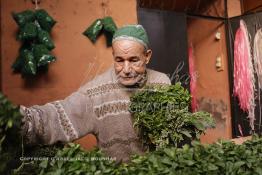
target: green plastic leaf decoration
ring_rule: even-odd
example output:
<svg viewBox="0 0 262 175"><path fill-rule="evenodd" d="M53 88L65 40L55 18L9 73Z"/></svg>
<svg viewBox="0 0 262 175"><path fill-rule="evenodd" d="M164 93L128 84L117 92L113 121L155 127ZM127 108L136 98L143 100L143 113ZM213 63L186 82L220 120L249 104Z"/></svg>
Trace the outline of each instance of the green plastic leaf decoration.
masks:
<svg viewBox="0 0 262 175"><path fill-rule="evenodd" d="M46 65L51 62L55 61L56 59L55 57L49 54L49 50L44 46L46 45L39 44L38 45L34 45L33 48L33 52L35 59L37 63L37 66L42 66Z"/></svg>
<svg viewBox="0 0 262 175"><path fill-rule="evenodd" d="M103 30L106 37L107 42L107 46L111 46L112 45L112 41L113 37L114 34L117 29L117 27L112 18L110 17L106 17L102 19L103 25L104 26Z"/></svg>
<svg viewBox="0 0 262 175"><path fill-rule="evenodd" d="M55 25L56 21L43 9L38 9L40 10L36 10L35 14L36 18L40 25L42 29L48 31L46 32L50 32L53 26Z"/></svg>
<svg viewBox="0 0 262 175"><path fill-rule="evenodd" d="M112 44L112 40L114 33L117 29L117 27L115 23L112 18L112 17L109 16L102 19L97 19L82 33L86 36L94 43L95 43L99 35L103 33L105 34L107 42L107 46L111 46Z"/></svg>
<svg viewBox="0 0 262 175"><path fill-rule="evenodd" d="M103 27L103 24L101 19L98 19L94 21L91 25L91 26L86 29L83 34L89 38L94 44Z"/></svg>
<svg viewBox="0 0 262 175"><path fill-rule="evenodd" d="M47 32L43 30L39 30L38 33L38 39L39 43L44 44L46 47L47 48L50 50L54 49L55 47L53 42L48 32Z"/></svg>
<svg viewBox="0 0 262 175"><path fill-rule="evenodd" d="M22 69L22 73L25 75L35 75L36 73L36 62L34 56L32 52L28 50L24 50L22 54L21 53L21 57L24 61L23 60L24 64L24 65Z"/></svg>
<svg viewBox="0 0 262 175"><path fill-rule="evenodd" d="M111 34L115 34L114 33L117 29L117 27L112 18L112 17L109 16L104 18L103 17L102 21L104 28L104 30L111 33Z"/></svg>
<svg viewBox="0 0 262 175"><path fill-rule="evenodd" d="M35 75L39 72L48 70L48 64L55 61L57 59L49 52L56 47L50 35L51 28L55 25L56 21L43 9L41 9L34 11L28 10L18 13L12 13L13 17L19 27L19 31L17 34L17 39L21 41L22 45L19 51L19 55L12 65L13 72L17 72L22 74L22 77L25 77Z"/></svg>
<svg viewBox="0 0 262 175"><path fill-rule="evenodd" d="M35 19L35 15L33 11L29 10L24 10L26 11L23 11L19 13L15 13L13 12L12 14L13 18L20 27L22 27L26 24L34 21Z"/></svg>
<svg viewBox="0 0 262 175"><path fill-rule="evenodd" d="M12 69L16 72L21 72L21 70L23 66L23 57L22 59L20 55L19 57L17 57L15 61L12 65Z"/></svg>
<svg viewBox="0 0 262 175"><path fill-rule="evenodd" d="M26 23L21 29L19 34L18 37L19 40L25 40L34 39L37 35L37 26L32 22L28 23Z"/></svg>
<svg viewBox="0 0 262 175"><path fill-rule="evenodd" d="M106 37L106 42L108 47L111 46L112 46L112 44L113 34L109 32L105 31L104 32L104 33Z"/></svg>

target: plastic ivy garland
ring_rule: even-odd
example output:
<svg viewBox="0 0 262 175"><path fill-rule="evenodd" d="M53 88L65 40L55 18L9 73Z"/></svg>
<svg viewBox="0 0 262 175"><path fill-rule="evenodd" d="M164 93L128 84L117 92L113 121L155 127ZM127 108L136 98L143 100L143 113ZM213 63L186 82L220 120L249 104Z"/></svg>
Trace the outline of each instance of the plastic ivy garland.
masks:
<svg viewBox="0 0 262 175"><path fill-rule="evenodd" d="M19 50L19 55L14 63L13 62L12 69L16 72L21 73L23 77L28 76L35 75L41 70L47 70L49 63L55 61L56 59L52 54L51 56L50 51L55 48L54 44L50 36L51 29L55 25L56 21L43 9L39 9L34 11L30 10L26 10L19 13L12 13L13 18L16 22L19 27L19 30L17 34L17 40L21 41L22 45Z"/></svg>

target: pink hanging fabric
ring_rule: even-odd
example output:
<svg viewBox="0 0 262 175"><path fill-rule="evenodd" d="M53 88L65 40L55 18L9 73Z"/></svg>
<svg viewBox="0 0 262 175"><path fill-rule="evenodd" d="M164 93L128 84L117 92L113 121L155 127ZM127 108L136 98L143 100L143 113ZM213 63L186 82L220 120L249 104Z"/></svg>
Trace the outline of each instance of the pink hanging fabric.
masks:
<svg viewBox="0 0 262 175"><path fill-rule="evenodd" d="M253 66L250 46L249 37L246 25L244 21L240 19L240 28L237 30L234 43L234 84L233 95L237 97L238 97L240 107L243 111L248 112L248 116L250 124L251 129L254 130L254 122L255 118L254 113L255 106L254 97L254 91L255 83Z"/></svg>
<svg viewBox="0 0 262 175"><path fill-rule="evenodd" d="M189 66L190 82L190 88L191 98L192 96L191 101L191 106L192 112L196 112L198 107L196 97L196 82L197 78L196 76L195 65L194 61L195 59L194 55L193 48L192 44L191 44L188 50L189 56Z"/></svg>

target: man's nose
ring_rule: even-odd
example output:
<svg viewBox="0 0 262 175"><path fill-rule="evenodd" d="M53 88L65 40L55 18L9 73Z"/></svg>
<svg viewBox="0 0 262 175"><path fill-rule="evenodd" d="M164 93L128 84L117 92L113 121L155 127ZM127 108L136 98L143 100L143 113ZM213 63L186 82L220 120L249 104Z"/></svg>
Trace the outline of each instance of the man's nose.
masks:
<svg viewBox="0 0 262 175"><path fill-rule="evenodd" d="M125 74L129 74L130 72L130 65L128 61L126 61L124 62L124 66L123 70Z"/></svg>

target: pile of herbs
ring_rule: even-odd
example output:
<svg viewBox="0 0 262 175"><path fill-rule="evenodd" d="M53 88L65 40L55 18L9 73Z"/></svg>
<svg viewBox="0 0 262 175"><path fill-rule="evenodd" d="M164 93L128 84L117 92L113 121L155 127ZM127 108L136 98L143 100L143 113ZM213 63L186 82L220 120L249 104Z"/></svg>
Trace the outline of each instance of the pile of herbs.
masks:
<svg viewBox="0 0 262 175"><path fill-rule="evenodd" d="M134 125L137 129L143 144L152 150L169 146L181 146L186 143L190 143L190 140L197 139L203 134L207 127L211 128L215 126L214 120L209 113L200 111L200 112L191 113L189 110L189 106L191 98L190 94L186 89L182 87L180 83L176 83L175 85L167 86L149 86L140 91L132 96L131 99L130 111L133 115L134 119Z"/></svg>
<svg viewBox="0 0 262 175"><path fill-rule="evenodd" d="M51 175L55 174L60 175L65 175L63 174L70 175L81 174L92 175L96 174L97 175L106 175L117 174L118 170L118 166L115 162L113 158L107 157L98 149L95 149L91 151L85 151L81 148L79 144L70 143L63 148L63 149L59 150L53 158L48 160L44 160L39 164L40 170L41 168L40 174Z"/></svg>
<svg viewBox="0 0 262 175"><path fill-rule="evenodd" d="M100 175L106 174L115 175L153 175L157 174L176 175L219 175L223 174L230 175L235 175L239 174L246 175L262 175L262 137L254 136L252 140L248 141L241 145L237 145L230 141L223 141L221 140L213 144L206 145L202 144L197 141L193 141L191 147L189 145L185 145L181 148L174 147L166 148L161 148L153 152L149 152L142 156L136 155L131 158L131 162L127 164L123 163L121 164L117 164L112 160L106 158L102 152L97 149L89 152L80 149L79 145L71 144L67 147L57 152L56 157L69 158L69 161L45 160L40 163L41 174L45 174L49 175L54 174L85 174L89 175L93 174Z"/></svg>
<svg viewBox="0 0 262 175"><path fill-rule="evenodd" d="M112 159L106 157L100 150L96 149L92 151L86 151L80 148L80 145L70 143L66 145L58 144L50 146L45 146L37 145L33 147L24 147L23 140L20 134L21 118L22 117L19 113L18 107L14 105L2 95L0 96L0 174L21 174L25 175L36 174L48 175L55 174L96 174L125 175L171 174L191 174L195 175L210 174L218 175L222 174L235 175L233 174L256 175L262 175L262 137L254 136L252 140L248 141L241 145L237 145L228 141L219 141L213 144L207 145L202 144L196 141L192 142L191 146L185 145L181 148L175 147L171 147L167 144L168 147L161 146L155 151L149 152L143 155L136 155L132 157L130 163L117 163ZM179 111L183 110L182 106L187 106L189 102L181 103L190 97L184 95L188 93L178 85L167 88L172 92L178 90L180 94L184 94L180 99L177 95L176 100L167 95L161 99L170 98L177 105L171 111L175 109ZM19 159L25 157L45 158L42 160L33 160ZM153 98L154 94L147 96L148 99ZM204 121L201 126L206 126ZM188 112L181 112L183 115ZM158 93L162 91L154 91Z"/></svg>
<svg viewBox="0 0 262 175"><path fill-rule="evenodd" d="M21 121L22 117L19 111L19 107L11 103L4 95L0 93L0 174L6 174L4 175L13 174L38 174L39 170L38 162L40 164L40 160L35 161L33 160L25 160L24 157L52 157L56 154L59 149L63 148L63 145L59 143L50 146L36 145L33 147L29 147L23 144L23 138L21 134Z"/></svg>
<svg viewBox="0 0 262 175"><path fill-rule="evenodd" d="M192 146L185 145L181 148L176 148L176 147L160 149L156 151L147 154L143 156L137 156L133 158L131 162L128 166L127 174L137 174L141 175L152 174L156 174L195 175L204 175L202 174L211 175L219 175L223 174L230 175L235 175L239 174L244 175L262 175L262 138L256 137L249 141L248 141L241 145L237 145L232 142L228 141L219 141L213 144L208 145L204 145L196 141L192 142Z"/></svg>
<svg viewBox="0 0 262 175"><path fill-rule="evenodd" d="M21 145L21 138L19 130L21 123L21 117L18 110L18 107L14 105L9 101L8 101L6 97L1 94L0 95L0 174L5 174L11 169L15 168L20 164L19 159L15 159L13 158L17 155L21 155L21 146L19 149L18 145Z"/></svg>

